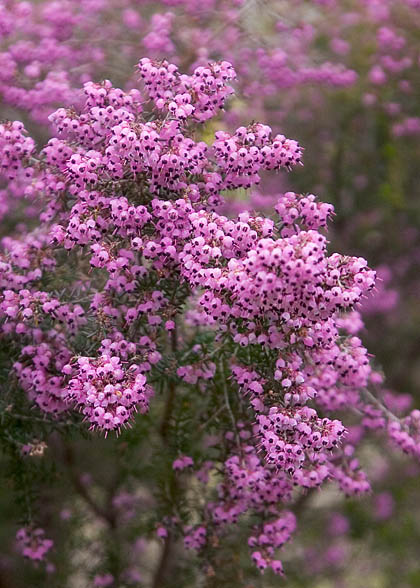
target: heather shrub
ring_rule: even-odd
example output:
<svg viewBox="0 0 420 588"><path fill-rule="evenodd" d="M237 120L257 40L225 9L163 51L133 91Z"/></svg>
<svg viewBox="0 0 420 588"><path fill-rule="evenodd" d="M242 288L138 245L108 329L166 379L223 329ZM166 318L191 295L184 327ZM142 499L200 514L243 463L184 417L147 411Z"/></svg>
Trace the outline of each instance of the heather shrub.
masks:
<svg viewBox="0 0 420 588"><path fill-rule="evenodd" d="M415 549L419 432L417 353L418 149L419 2L411 0L228 1L40 0L34 3L8 0L0 8L0 227L0 358L3 488L0 493L4 514L0 585L27 586L231 586L417 586L420 581Z"/></svg>

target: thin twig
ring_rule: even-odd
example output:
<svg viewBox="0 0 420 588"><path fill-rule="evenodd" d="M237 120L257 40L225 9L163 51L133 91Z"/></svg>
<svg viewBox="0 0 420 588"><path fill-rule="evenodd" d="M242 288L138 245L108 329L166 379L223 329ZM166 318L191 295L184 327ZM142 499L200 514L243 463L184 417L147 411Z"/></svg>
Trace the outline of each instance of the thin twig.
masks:
<svg viewBox="0 0 420 588"><path fill-rule="evenodd" d="M152 588L161 588L165 579L168 574L168 571L173 543L172 537L170 531L165 538L163 547L158 564L153 577L152 584ZM168 395L160 428L160 434L164 443L166 443L168 435L170 422L175 402L176 384L175 380L170 380L168 387ZM178 348L177 341L177 327L175 321L175 327L171 333L171 351L175 354ZM176 479L174 475L171 480L172 490L176 490Z"/></svg>
<svg viewBox="0 0 420 588"><path fill-rule="evenodd" d="M163 439L166 439L168 433L169 427L174 405L176 388L176 382L171 379L168 385L168 395L160 428L160 433ZM177 350L177 333L176 322L175 327L171 333L171 349L174 354Z"/></svg>
<svg viewBox="0 0 420 588"><path fill-rule="evenodd" d="M169 562L172 544L172 537L169 531L164 540L164 544L158 566L154 575L152 583L152 588L162 588L165 578L167 574L168 562Z"/></svg>
<svg viewBox="0 0 420 588"><path fill-rule="evenodd" d="M198 431L201 431L206 428L207 425L222 412L223 409L224 411L224 405L222 405L208 418L206 422L202 423L198 428Z"/></svg>
<svg viewBox="0 0 420 588"><path fill-rule="evenodd" d="M235 418L231 407L225 378L224 377L225 370L223 368L223 363L219 361L219 366L223 389L225 402L234 430L235 440L239 450L240 448L240 441L238 432Z"/></svg>
<svg viewBox="0 0 420 588"><path fill-rule="evenodd" d="M366 397L369 400L373 403L386 415L389 420L400 423L401 425L401 420L384 405L369 389L366 388L361 391Z"/></svg>
<svg viewBox="0 0 420 588"><path fill-rule="evenodd" d="M105 509L94 500L84 484L82 482L79 475L75 470L74 455L71 447L67 444L63 444L63 461L67 469L71 481L75 490L90 508L95 515L102 519L113 529L116 525L115 512L111 509Z"/></svg>

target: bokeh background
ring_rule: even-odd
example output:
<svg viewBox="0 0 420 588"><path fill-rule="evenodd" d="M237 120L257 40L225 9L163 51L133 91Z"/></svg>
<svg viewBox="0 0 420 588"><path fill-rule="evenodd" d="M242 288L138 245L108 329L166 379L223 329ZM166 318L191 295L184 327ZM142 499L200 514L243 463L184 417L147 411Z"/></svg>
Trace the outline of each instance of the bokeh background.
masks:
<svg viewBox="0 0 420 588"><path fill-rule="evenodd" d="M257 191L225 196L224 214L233 215L244 208L270 214L279 192L313 193L334 205L336 213L329 235L332 250L365 257L379 275L376 291L361 309L365 327L361 334L376 367L384 373L385 401L395 412L420 405L420 307L419 303L420 217L420 4L417 0L96 0L4 0L0 2L0 119L21 120L41 146L51 134L47 115L57 107L80 103L80 88L86 80L109 79L124 90L139 85L134 66L142 56L175 62L183 72L218 58L232 62L238 74L234 94L224 114L202 127L202 139L209 140L216 128L233 129L251 120L267 123L276 131L298 140L304 148L304 166L292 172L265 179ZM114 459L104 461L104 439L71 439L64 448L58 436L51 438L46 461L41 444L32 458L33 477L6 453L1 462L5 482L0 487L1 518L0 587L47 586L81 588L92 585L94 575L106 586L106 575L101 575L101 560L117 561L127 547L127 538L85 498L93 495L101 504L114 503L115 511L125 518L131 541L148 525L155 498L146 481L149 470L154 467L153 440L139 448L140 422L120 440L106 440ZM420 542L420 481L418 464L389 448L372 434L361 458L372 482L375 494L358 499L345 499L333 490L310 494L298 505L300 521L298 534L282 555L288 579L260 576L240 553L235 561L219 562L224 572L207 579L207 586L280 586L322 588L415 588L420 586L419 546ZM54 574L21 561L15 551L13 540L25 497L24 486L41 504L43 523L57 544ZM23 197L14 184L0 185L1 238L17 234L33 223L41 203ZM125 556L133 562L133 586L148 585L159 545L139 543ZM173 586L199 586L181 562ZM145 481L141 490L129 491L133 475ZM24 416L15 426L25 427ZM352 435L363 434L355 426ZM1 401L7 404L7 389Z"/></svg>

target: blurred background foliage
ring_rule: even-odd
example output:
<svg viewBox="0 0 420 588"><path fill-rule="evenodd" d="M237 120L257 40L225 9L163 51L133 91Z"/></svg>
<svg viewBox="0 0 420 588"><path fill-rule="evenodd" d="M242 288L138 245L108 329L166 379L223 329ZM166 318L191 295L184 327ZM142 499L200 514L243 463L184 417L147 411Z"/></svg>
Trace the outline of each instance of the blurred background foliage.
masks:
<svg viewBox="0 0 420 588"><path fill-rule="evenodd" d="M142 42L153 14L174 11L172 31L173 50L181 69L188 70L197 59L194 37L187 32L201 27L212 32L205 37L209 57L231 59L238 70L237 92L225 116L203 127L201 139L211 142L215 128L228 128L253 119L269 123L275 131L298 140L305 147L304 166L290 174L267 179L260 188L261 197L254 199L244 190L241 201L232 204L227 193L229 214L244 206L267 212L274 204L271 196L284 191L313 192L322 200L333 203L337 213L329 233L331 249L365 257L379 272L378 294L363 310L365 325L363 340L386 376L386 387L394 392L413 396L413 405L419 406L420 307L419 303L420 217L419 134L401 135L395 132L395 118L389 114L389 103L396 103L412 117L419 117L420 68L418 61L402 75L390 75L384 84L373 86L368 74L380 59L376 36L380 26L389 26L405 38L405 52L418 59L420 52L420 12L402 1L385 3L391 12L385 24L371 15L375 2L352 0L329 2L266 1L205 3L191 11L183 2L109 2L103 16L98 12L97 32L100 39L102 22L114 25L115 36L101 39L105 57L95 69L95 79L106 77L123 87L129 84L135 62L151 50ZM194 426L194 407L185 404L181 393L175 407L178 448L165 447L159 438L151 439L149 423L163 410L158 401L150 414L137 420L133 428L116 439L87 435L79 422L78 433L64 424L58 433L55 426L29 407L6 369L0 374L2 390L2 426L0 434L6 448L0 464L5 482L0 487L1 529L0 588L42 587L77 588L92 586L93 576L105 568L116 575L120 567L134 559L144 581L129 585L150 585L161 547L158 540L137 544L137 551L127 552L115 519L118 509L112 501L119 492L130 493L134 513L124 527L131 539L153 532L157 508L165 515L165 501L176 504L181 513L184 506L167 471L177 450L192 456L195 450L182 432ZM291 588L420 588L420 513L420 482L418 465L390 450L383 456L383 446L373 434L362 460L371 477L375 494L359 499L345 499L332 489L320 495L315 491L295 506L299 516L298 533L282 555L287 579L259 575L248 559L247 548L235 554L235 545L215 546L217 566L200 576L176 553L172 556L171 575L159 588L200 586L214 588L287 586ZM270 74L258 66L258 50L290 49L288 38L305 21L313 27L313 36L305 51L305 64L340 60L331 48L331 39L341 36L351 47L341 60L359 76L349 87L305 83L291 87L279 85L265 95L254 92L247 83L258 76L263 87ZM54 574L17 558L13 542L17 522L31 519L32 502L37 503L37 519L55 540ZM48 127L6 101L0 105L1 119L21 119L41 145L48 136ZM32 224L23 200L2 218L2 236L19 229L19 223ZM39 447L32 457L21 459L15 443L47 438L47 448ZM125 30L122 16L127 9L140 14L142 26ZM248 63L245 50L225 54L231 29L238 30L238 46L250 50ZM355 12L361 17L352 27L343 26L344 16ZM0 349L4 366L14 351L4 344ZM63 43L82 43L76 29ZM0 51L8 51L8 36L0 40ZM148 482L153 478L159 480L158 496ZM401 79L409 81L410 91L401 90ZM13 413L7 410L13 394Z"/></svg>

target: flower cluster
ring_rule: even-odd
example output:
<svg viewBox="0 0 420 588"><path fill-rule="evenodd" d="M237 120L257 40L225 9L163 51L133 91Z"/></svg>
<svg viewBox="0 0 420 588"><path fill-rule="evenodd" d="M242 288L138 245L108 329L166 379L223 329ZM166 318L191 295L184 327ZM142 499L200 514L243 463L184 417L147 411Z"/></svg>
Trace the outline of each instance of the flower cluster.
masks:
<svg viewBox="0 0 420 588"><path fill-rule="evenodd" d="M293 192L288 192L278 197L278 202L275 208L281 220L282 224L286 227L290 227L296 224L301 224L309 229L314 229L325 228L333 213L334 209L332 205L327 203L319 202L313 194L310 194L305 196L299 195ZM284 229L282 234L285 234Z"/></svg>
<svg viewBox="0 0 420 588"><path fill-rule="evenodd" d="M174 118L182 120L192 116L198 121L202 122L214 116L220 108L222 108L227 97L233 93L233 89L226 83L235 78L236 74L231 64L225 61L196 68L192 76L180 75L178 69L174 64L170 64L166 61L154 62L146 57L139 62L139 70L149 95L153 100L155 105L159 110L164 109Z"/></svg>
<svg viewBox="0 0 420 588"><path fill-rule="evenodd" d="M274 170L282 167L289 169L302 162L302 150L296 141L287 139L283 134L272 137L271 127L258 123L246 127L239 127L233 136L223 130L216 133L216 140L213 145L215 159L223 171L225 181L221 187L231 189L242 187L247 189L260 182L259 170Z"/></svg>
<svg viewBox="0 0 420 588"><path fill-rule="evenodd" d="M414 410L400 422L396 419L389 423L388 428L388 432L392 443L401 449L406 453L418 457L420 456L420 410Z"/></svg>
<svg viewBox="0 0 420 588"><path fill-rule="evenodd" d="M146 413L149 407L149 402L154 390L146 384L146 378L139 368L137 364L125 365L118 356L112 356L104 353L97 358L82 357L78 358L74 376L70 381L66 393L66 397L80 407L86 418L92 423L92 427L98 427L105 430L119 430L132 416L133 412ZM67 365L62 370L73 375L73 366Z"/></svg>
<svg viewBox="0 0 420 588"><path fill-rule="evenodd" d="M194 465L193 459L189 456L180 456L173 462L172 466L175 471L180 471L185 469Z"/></svg>
<svg viewBox="0 0 420 588"><path fill-rule="evenodd" d="M283 567L280 560L272 559L274 554L275 549L281 548L290 538L296 527L296 520L295 515L291 512L285 511L281 517L263 525L260 533L249 538L248 543L251 547L261 549L258 551L253 551L252 558L257 566L262 572L269 565L276 574L283 574Z"/></svg>
<svg viewBox="0 0 420 588"><path fill-rule="evenodd" d="M205 545L206 541L206 536L207 532L205 526L199 526L195 528L188 526L184 529L184 545L186 549L192 549L199 550Z"/></svg>
<svg viewBox="0 0 420 588"><path fill-rule="evenodd" d="M18 121L11 122L0 125L0 174L10 180L15 179L19 173L23 171L24 167L24 163L34 150L35 146L34 141L23 133L24 127L22 123ZM31 168L27 166L24 172L27 177L31 177Z"/></svg>
<svg viewBox="0 0 420 588"><path fill-rule="evenodd" d="M52 540L45 538L45 531L39 527L35 529L27 527L19 529L16 536L17 547L23 556L34 561L41 561L45 559L46 554L50 551L54 544Z"/></svg>
<svg viewBox="0 0 420 588"><path fill-rule="evenodd" d="M61 304L59 300L51 297L48 293L40 291L31 291L26 289L22 289L17 292L11 290L3 289L0 305L0 316L10 319L3 326L4 333L10 333L14 331L18 334L28 333L40 324L44 320L50 318L62 324L66 324L67 329L71 332L80 327L85 321L84 317L85 313L82 307L78 304L74 305Z"/></svg>
<svg viewBox="0 0 420 588"><path fill-rule="evenodd" d="M66 345L63 336L55 332L50 332L48 337L42 337L41 331L37 330L34 334L38 341L31 345L23 346L19 360L14 363L13 368L21 386L26 392L29 398L33 402L44 412L57 415L65 411L69 407L65 401L65 379L63 375L63 368L73 356Z"/></svg>

